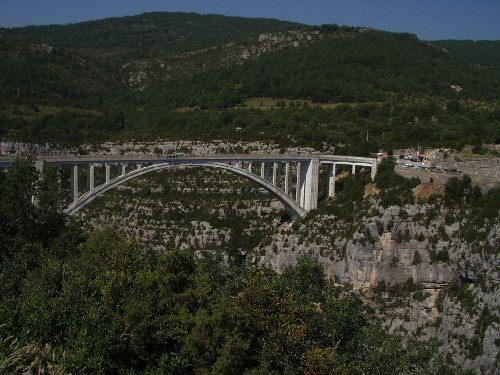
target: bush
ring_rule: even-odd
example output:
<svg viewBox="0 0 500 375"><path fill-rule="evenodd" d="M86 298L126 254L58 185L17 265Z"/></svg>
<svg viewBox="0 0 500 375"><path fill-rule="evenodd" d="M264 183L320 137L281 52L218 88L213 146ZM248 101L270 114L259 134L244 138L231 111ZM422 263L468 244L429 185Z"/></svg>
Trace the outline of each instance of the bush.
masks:
<svg viewBox="0 0 500 375"><path fill-rule="evenodd" d="M437 253L437 261L443 262L445 263L449 261L450 260L448 251L446 250L442 250Z"/></svg>
<svg viewBox="0 0 500 375"><path fill-rule="evenodd" d="M390 206L401 206L402 202L399 196L396 191L392 190L390 190L383 193L381 199L380 203L384 208L388 208Z"/></svg>
<svg viewBox="0 0 500 375"><path fill-rule="evenodd" d="M468 175L464 175L461 180L456 177L449 179L445 185L445 194L444 198L446 207L451 207L458 204L462 204L466 201L473 201L479 199L481 195L479 188L472 188L472 181Z"/></svg>
<svg viewBox="0 0 500 375"><path fill-rule="evenodd" d="M415 251L414 253L413 260L412 264L415 265L419 265L421 262L421 257L418 251Z"/></svg>
<svg viewBox="0 0 500 375"><path fill-rule="evenodd" d="M386 158L380 163L377 169L377 173L375 177L374 181L379 189L387 189L392 186L395 173L394 172L395 162L393 158Z"/></svg>

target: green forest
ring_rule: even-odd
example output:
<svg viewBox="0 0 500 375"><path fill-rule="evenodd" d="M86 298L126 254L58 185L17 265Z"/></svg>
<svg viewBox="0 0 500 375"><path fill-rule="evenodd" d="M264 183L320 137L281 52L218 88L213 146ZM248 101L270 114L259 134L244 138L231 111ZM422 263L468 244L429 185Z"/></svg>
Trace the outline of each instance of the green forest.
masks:
<svg viewBox="0 0 500 375"><path fill-rule="evenodd" d="M369 151L414 145L460 147L465 144L500 143L500 137L500 81L499 42L444 41L431 43L418 40L415 35L333 25L310 26L272 20L173 13L151 13L138 16L110 19L63 26L42 26L0 30L0 139L51 143L65 146L119 140L258 140L273 141L283 147L302 145L320 150L332 146L346 146L340 153L364 154ZM259 37L263 35L297 39L298 45L266 44ZM274 105L249 105L248 102L266 102L266 98L274 99ZM260 51L254 57L242 60L243 51Z"/></svg>
<svg viewBox="0 0 500 375"><path fill-rule="evenodd" d="M31 158L17 158L8 172L0 173L0 322L0 373L101 374L376 374L474 374L450 366L437 353L437 342L403 342L403 337L388 335L370 321L369 313L357 297L325 280L322 265L306 256L281 275L244 261L226 263L222 257L199 258L189 251L156 252L128 237L114 227L91 233L83 231L78 223L62 213L60 195L64 193L57 188L58 169L48 168L39 176ZM352 202L348 194L339 204ZM358 188L348 192L357 195ZM458 187L457 194L464 190Z"/></svg>

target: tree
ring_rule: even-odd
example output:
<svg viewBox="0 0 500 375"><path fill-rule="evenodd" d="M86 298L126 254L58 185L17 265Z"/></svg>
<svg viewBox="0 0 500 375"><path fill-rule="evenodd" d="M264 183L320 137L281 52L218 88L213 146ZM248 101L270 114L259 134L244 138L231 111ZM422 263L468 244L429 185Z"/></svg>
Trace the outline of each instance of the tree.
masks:
<svg viewBox="0 0 500 375"><path fill-rule="evenodd" d="M57 240L66 227L67 217L63 214L64 194L59 183L59 169L50 166L45 167L42 174L35 168L33 156L21 155L15 159L7 172L3 172L3 177L0 181L0 233L2 240L0 246L0 261L7 256L11 257L18 251L23 248L23 244L35 244L39 243L46 248L53 242Z"/></svg>
<svg viewBox="0 0 500 375"><path fill-rule="evenodd" d="M48 165L43 168L36 199L36 207L38 214L38 224L39 232L37 236L44 246L49 246L63 231L67 222L67 217L63 213L65 199L67 192L63 190L60 183L61 179L61 173L60 168Z"/></svg>
<svg viewBox="0 0 500 375"><path fill-rule="evenodd" d="M312 302L318 302L326 286L323 266L318 262L309 257L304 256L299 259L296 266L287 269L283 276L279 278L278 290L281 289L281 293L292 292L298 293L298 296Z"/></svg>
<svg viewBox="0 0 500 375"><path fill-rule="evenodd" d="M0 205L0 235L2 239L0 242L0 261L7 256L12 256L15 250L15 243L33 242L36 241L36 232L38 217L38 211L35 202L38 190L38 172L34 166L34 157L23 155L15 159L9 169L5 174L1 188Z"/></svg>

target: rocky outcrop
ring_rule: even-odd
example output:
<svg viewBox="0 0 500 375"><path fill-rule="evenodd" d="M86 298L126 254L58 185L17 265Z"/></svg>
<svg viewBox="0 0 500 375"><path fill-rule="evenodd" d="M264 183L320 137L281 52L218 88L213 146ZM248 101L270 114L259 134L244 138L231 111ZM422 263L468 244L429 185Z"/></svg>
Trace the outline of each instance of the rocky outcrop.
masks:
<svg viewBox="0 0 500 375"><path fill-rule="evenodd" d="M241 65L246 61L256 59L263 54L273 52L287 48L292 48L323 39L324 35L318 30L307 31L303 30L291 30L284 32L277 32L260 34L257 38L252 39L243 44L231 43L173 55L166 55L150 59L132 61L122 66L123 71L129 76L128 83L135 90L142 91L152 82L160 80L166 81L177 75L184 74L184 75L198 73L219 67Z"/></svg>
<svg viewBox="0 0 500 375"><path fill-rule="evenodd" d="M263 256L257 256L256 261L279 272L295 264L301 256L310 255L317 259L325 266L325 275L336 283L352 286L368 305L376 309L378 318L388 331L427 339L433 338L443 342L441 349L449 360L477 370L484 374L497 374L500 351L500 296L498 287L500 278L500 245L499 241L500 225L498 219L481 229L483 233L475 240L465 240L460 236L469 224L466 219L450 220L451 212L430 204L419 205L393 206L385 210L374 202L371 211L366 213L350 237L345 235L346 227L353 225L331 216L321 215L301 225L296 224L283 228L273 236Z"/></svg>

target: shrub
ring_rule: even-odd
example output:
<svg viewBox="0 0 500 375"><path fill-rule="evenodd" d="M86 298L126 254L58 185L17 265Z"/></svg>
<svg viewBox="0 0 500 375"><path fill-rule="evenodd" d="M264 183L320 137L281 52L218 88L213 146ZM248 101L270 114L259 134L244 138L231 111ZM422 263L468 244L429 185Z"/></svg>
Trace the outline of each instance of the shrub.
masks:
<svg viewBox="0 0 500 375"><path fill-rule="evenodd" d="M414 253L413 260L412 264L415 265L419 265L421 262L421 257L418 251L415 251Z"/></svg>
<svg viewBox="0 0 500 375"><path fill-rule="evenodd" d="M448 251L446 250L442 250L437 253L437 261L444 262L446 263L447 262L450 260Z"/></svg>
<svg viewBox="0 0 500 375"><path fill-rule="evenodd" d="M399 196L396 191L392 190L382 193L382 195L380 203L382 207L387 208L390 206L399 206L403 203L402 202Z"/></svg>

